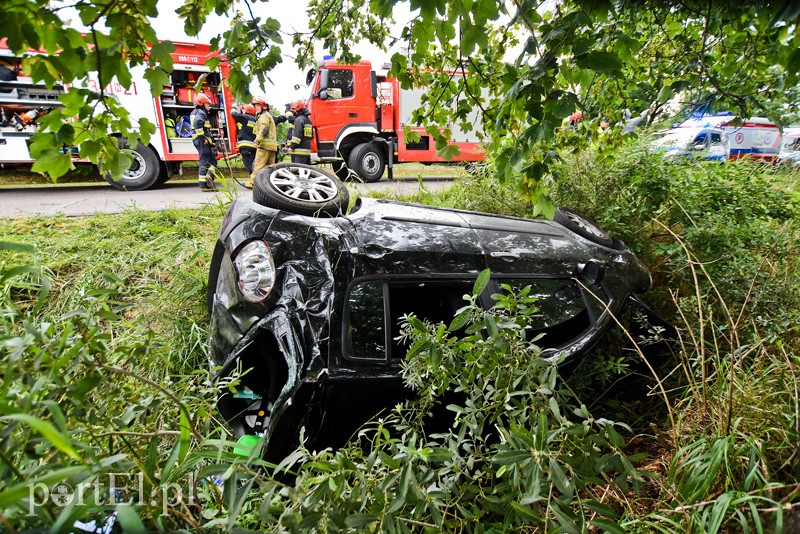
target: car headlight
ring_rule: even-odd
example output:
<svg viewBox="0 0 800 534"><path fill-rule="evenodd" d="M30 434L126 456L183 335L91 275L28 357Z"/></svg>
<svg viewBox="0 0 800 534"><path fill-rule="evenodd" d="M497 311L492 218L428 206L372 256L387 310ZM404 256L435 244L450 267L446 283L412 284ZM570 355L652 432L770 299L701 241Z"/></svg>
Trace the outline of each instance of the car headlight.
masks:
<svg viewBox="0 0 800 534"><path fill-rule="evenodd" d="M245 300L256 303L263 301L269 294L275 284L276 271L272 256L266 243L262 241L252 241L243 247L237 255L234 262L238 279L238 285L241 293Z"/></svg>

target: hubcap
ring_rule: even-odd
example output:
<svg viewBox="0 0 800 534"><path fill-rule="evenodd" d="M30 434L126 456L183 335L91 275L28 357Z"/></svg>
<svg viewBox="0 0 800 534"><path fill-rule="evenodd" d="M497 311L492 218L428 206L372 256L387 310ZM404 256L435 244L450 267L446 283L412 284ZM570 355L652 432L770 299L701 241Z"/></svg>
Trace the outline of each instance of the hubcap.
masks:
<svg viewBox="0 0 800 534"><path fill-rule="evenodd" d="M128 170L123 173L122 180L130 180L134 181L140 179L146 173L146 164L143 157L138 152L132 151L127 151L128 154L133 157L133 161Z"/></svg>
<svg viewBox="0 0 800 534"><path fill-rule="evenodd" d="M321 203L327 202L337 197L338 189L334 181L328 176L315 170L297 167L285 167L275 170L269 177L270 182L278 192L290 199Z"/></svg>
<svg viewBox="0 0 800 534"><path fill-rule="evenodd" d="M379 158L375 153L370 153L365 155L363 159L363 167L366 172L370 174L376 173L379 168L380 162Z"/></svg>

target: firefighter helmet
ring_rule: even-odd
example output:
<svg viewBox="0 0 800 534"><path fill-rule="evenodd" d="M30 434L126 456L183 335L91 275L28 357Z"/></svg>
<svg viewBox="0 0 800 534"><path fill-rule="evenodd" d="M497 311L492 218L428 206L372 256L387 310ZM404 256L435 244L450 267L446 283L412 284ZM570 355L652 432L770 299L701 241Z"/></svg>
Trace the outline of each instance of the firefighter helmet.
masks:
<svg viewBox="0 0 800 534"><path fill-rule="evenodd" d="M254 97L251 102L253 106L257 105L261 106L262 110L266 110L268 109L268 105L264 99L260 97Z"/></svg>
<svg viewBox="0 0 800 534"><path fill-rule="evenodd" d="M194 96L193 101L196 106L201 107L207 104L211 105L212 102L210 97L204 93L199 93Z"/></svg>
<svg viewBox="0 0 800 534"><path fill-rule="evenodd" d="M254 115L256 112L255 106L251 104L245 104L243 107L243 112L246 114L250 115Z"/></svg>
<svg viewBox="0 0 800 534"><path fill-rule="evenodd" d="M292 102L290 106L290 110L294 113L296 113L306 108L305 103L303 100L298 100L293 102Z"/></svg>

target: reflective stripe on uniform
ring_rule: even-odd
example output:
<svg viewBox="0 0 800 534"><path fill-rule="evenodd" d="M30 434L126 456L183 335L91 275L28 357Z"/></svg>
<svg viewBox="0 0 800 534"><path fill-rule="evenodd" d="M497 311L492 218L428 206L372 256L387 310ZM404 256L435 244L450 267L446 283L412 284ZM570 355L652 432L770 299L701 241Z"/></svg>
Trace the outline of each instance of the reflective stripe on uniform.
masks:
<svg viewBox="0 0 800 534"><path fill-rule="evenodd" d="M278 143L277 140L263 140L260 144L260 149L268 150L273 151L277 151L278 147Z"/></svg>
<svg viewBox="0 0 800 534"><path fill-rule="evenodd" d="M209 139L213 139L210 135L206 135L206 131L210 131L211 126L210 122L206 121L203 126L203 128L196 128L192 136L193 139L204 136Z"/></svg>

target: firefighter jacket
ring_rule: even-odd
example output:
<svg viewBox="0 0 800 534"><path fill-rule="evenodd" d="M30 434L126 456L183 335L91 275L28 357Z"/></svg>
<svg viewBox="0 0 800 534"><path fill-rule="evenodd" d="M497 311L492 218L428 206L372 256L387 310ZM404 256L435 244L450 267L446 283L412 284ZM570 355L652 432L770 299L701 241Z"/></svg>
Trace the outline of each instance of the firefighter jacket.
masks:
<svg viewBox="0 0 800 534"><path fill-rule="evenodd" d="M313 127L310 118L304 114L298 114L295 118L293 132L290 145L292 149L293 154L300 156L310 156L311 152L311 143Z"/></svg>
<svg viewBox="0 0 800 534"><path fill-rule="evenodd" d="M166 129L167 137L174 138L178 137L178 133L176 129L176 122L174 118L170 117L166 117L164 121L164 125Z"/></svg>
<svg viewBox="0 0 800 534"><path fill-rule="evenodd" d="M255 116L242 113L231 112L231 116L237 124L237 143L239 147L248 147L255 148L256 130L256 118Z"/></svg>
<svg viewBox="0 0 800 534"><path fill-rule="evenodd" d="M258 116L255 127L256 134L255 139L255 144L259 149L264 150L277 152L278 148L276 125L272 116L268 111L264 111Z"/></svg>
<svg viewBox="0 0 800 534"><path fill-rule="evenodd" d="M211 127L207 112L203 107L196 107L190 114L190 120L193 132L192 135L192 139L205 138L210 145L214 145L214 140L211 131Z"/></svg>

